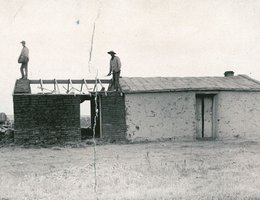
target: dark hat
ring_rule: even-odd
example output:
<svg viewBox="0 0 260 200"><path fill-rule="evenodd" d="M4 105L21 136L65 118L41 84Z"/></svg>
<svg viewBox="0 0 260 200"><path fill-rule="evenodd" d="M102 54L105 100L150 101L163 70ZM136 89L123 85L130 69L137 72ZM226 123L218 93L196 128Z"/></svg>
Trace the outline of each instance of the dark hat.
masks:
<svg viewBox="0 0 260 200"><path fill-rule="evenodd" d="M109 54L117 54L113 51L108 51L110 52L106 52Z"/></svg>
<svg viewBox="0 0 260 200"><path fill-rule="evenodd" d="M26 42L25 41L21 41L20 43L25 44Z"/></svg>

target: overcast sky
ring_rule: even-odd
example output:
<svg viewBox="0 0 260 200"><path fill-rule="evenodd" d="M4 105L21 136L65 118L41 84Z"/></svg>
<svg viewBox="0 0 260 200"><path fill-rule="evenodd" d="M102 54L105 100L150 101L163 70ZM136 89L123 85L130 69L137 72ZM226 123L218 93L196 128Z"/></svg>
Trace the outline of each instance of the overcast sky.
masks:
<svg viewBox="0 0 260 200"><path fill-rule="evenodd" d="M117 52L122 62L122 76L222 76L225 70L234 70L236 74L246 74L260 81L260 1L256 0L114 0L93 0L0 0L0 64L1 68L0 79L0 86L1 96L0 111L11 115L13 111L12 93L16 79L20 78L20 64L16 63L22 47L20 41L25 40L30 51L29 74L30 79L43 79L94 78L98 70L98 77L103 78L108 72L108 65L110 57L106 52L110 50ZM91 37L95 18L96 22L91 68L88 67L89 53L91 45Z"/></svg>

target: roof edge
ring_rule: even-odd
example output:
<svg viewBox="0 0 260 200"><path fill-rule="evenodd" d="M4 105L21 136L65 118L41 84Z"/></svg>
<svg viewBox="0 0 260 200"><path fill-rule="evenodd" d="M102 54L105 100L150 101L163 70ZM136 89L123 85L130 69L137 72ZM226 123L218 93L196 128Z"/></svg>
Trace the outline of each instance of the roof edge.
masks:
<svg viewBox="0 0 260 200"><path fill-rule="evenodd" d="M239 76L251 81L260 85L260 81L257 80L252 78L247 75L243 74L240 74L236 76Z"/></svg>
<svg viewBox="0 0 260 200"><path fill-rule="evenodd" d="M122 93L126 94L130 94L147 93L163 93L168 92L166 93L173 92L222 92L226 91L237 92L260 92L260 89L247 89L233 88L229 89L217 88L212 89L204 88L205 89L199 88L184 88L182 89L177 89L159 90L148 90L130 91L122 91Z"/></svg>

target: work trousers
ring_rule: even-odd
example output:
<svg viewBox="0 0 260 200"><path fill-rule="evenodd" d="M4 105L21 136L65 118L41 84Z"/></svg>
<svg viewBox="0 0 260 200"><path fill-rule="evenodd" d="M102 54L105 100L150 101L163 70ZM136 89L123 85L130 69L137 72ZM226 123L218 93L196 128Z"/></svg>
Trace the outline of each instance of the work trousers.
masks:
<svg viewBox="0 0 260 200"><path fill-rule="evenodd" d="M20 78L25 79L29 78L28 77L28 62L24 62L23 64L22 62L20 69L21 75L22 77Z"/></svg>
<svg viewBox="0 0 260 200"><path fill-rule="evenodd" d="M118 72L113 72L113 75L112 80L113 78L113 83L112 88L117 91L119 90L119 83L120 71Z"/></svg>

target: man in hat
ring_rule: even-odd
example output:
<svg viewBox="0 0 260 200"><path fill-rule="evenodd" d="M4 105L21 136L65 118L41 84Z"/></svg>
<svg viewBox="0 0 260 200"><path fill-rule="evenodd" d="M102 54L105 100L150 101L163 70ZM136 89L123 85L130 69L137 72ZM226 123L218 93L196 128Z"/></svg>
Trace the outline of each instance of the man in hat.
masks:
<svg viewBox="0 0 260 200"><path fill-rule="evenodd" d="M28 70L29 54L29 49L25 46L26 42L24 41L21 42L21 43L23 47L21 53L19 57L18 62L21 63L20 71L21 73L21 77L22 75L21 79L27 79L28 77Z"/></svg>
<svg viewBox="0 0 260 200"><path fill-rule="evenodd" d="M116 53L113 51L108 51L110 52L106 52L111 55L110 63L110 67L109 72L107 76L110 76L112 72L113 75L112 78L112 88L117 91L118 91L119 87L119 80L121 68L121 62L118 56L115 56Z"/></svg>

